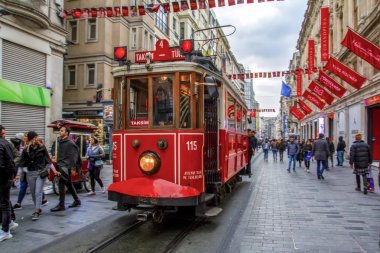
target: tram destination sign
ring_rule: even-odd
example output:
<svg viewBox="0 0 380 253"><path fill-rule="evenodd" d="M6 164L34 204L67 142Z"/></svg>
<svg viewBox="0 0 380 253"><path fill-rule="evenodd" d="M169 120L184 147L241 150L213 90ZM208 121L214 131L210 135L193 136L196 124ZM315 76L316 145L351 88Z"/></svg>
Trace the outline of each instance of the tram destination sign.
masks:
<svg viewBox="0 0 380 253"><path fill-rule="evenodd" d="M135 63L148 63L147 54L149 54L150 62L169 61L176 61L185 60L185 58L180 52L179 47L169 47L169 45L168 41L164 39L161 39L156 42L156 50L154 51L150 51L136 52L135 55Z"/></svg>

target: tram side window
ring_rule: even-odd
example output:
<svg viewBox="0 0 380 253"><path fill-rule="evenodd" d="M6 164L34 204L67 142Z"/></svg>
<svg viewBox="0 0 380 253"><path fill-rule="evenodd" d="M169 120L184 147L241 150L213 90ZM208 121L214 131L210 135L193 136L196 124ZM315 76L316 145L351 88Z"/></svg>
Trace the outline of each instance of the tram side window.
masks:
<svg viewBox="0 0 380 253"><path fill-rule="evenodd" d="M129 102L130 126L138 126L147 125L148 119L148 78L142 78L140 79L133 79L130 81L129 98Z"/></svg>
<svg viewBox="0 0 380 253"><path fill-rule="evenodd" d="M242 128L243 132L246 132L247 128L247 111L245 110L243 110L242 119Z"/></svg>
<svg viewBox="0 0 380 253"><path fill-rule="evenodd" d="M179 101L180 107L180 128L191 128L191 93L190 78L189 74L180 73L180 97Z"/></svg>
<svg viewBox="0 0 380 253"><path fill-rule="evenodd" d="M235 100L229 95L228 94L227 109L227 113L228 125L228 129L233 130L237 129L236 128L235 119Z"/></svg>
<svg viewBox="0 0 380 253"><path fill-rule="evenodd" d="M153 118L154 120L153 125L158 126L173 125L173 82L172 78L165 75L158 77L152 77L153 85Z"/></svg>
<svg viewBox="0 0 380 253"><path fill-rule="evenodd" d="M242 130L242 107L238 104L236 104L236 115L237 127L236 129L240 131Z"/></svg>

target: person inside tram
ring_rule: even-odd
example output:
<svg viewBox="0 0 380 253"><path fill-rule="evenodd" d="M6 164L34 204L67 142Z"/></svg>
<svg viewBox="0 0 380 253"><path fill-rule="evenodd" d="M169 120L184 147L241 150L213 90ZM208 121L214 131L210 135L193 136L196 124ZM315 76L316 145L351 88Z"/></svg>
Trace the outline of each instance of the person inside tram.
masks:
<svg viewBox="0 0 380 253"><path fill-rule="evenodd" d="M172 124L172 109L170 101L171 99L169 94L167 90L166 90L161 86L159 86L156 91L155 96L154 117L154 124L157 125L161 126L168 125Z"/></svg>

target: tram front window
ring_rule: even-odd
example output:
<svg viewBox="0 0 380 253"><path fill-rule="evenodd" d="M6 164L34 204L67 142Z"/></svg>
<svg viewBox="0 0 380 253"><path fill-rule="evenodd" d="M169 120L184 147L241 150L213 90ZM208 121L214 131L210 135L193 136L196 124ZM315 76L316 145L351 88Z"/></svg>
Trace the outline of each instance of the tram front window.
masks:
<svg viewBox="0 0 380 253"><path fill-rule="evenodd" d="M153 80L153 113L154 125L157 126L173 125L173 82L172 78L164 75L159 77L153 77L152 82Z"/></svg>
<svg viewBox="0 0 380 253"><path fill-rule="evenodd" d="M140 79L133 79L130 81L129 100L130 104L129 108L130 120L130 126L141 126L149 124L148 123L148 78L142 78Z"/></svg>

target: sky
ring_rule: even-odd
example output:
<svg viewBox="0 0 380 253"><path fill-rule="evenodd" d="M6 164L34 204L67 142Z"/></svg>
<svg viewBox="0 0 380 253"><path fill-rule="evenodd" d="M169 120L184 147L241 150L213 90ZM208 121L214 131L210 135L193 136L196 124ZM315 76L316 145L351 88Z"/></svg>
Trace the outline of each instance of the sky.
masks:
<svg viewBox="0 0 380 253"><path fill-rule="evenodd" d="M259 3L255 0L253 4L245 4L213 8L220 25L232 25L236 27L236 32L228 38L232 51L238 62L244 65L245 69L249 69L253 72L270 72L283 70L287 70L293 54L296 50L296 46L308 1L306 0L289 0ZM281 78L261 79L253 79L253 85L256 96L256 100L260 103L260 108L265 109L276 109L276 113L262 113L261 116L267 117L277 116L279 109L279 104L281 88ZM230 33L231 28L225 31L226 34Z"/></svg>

